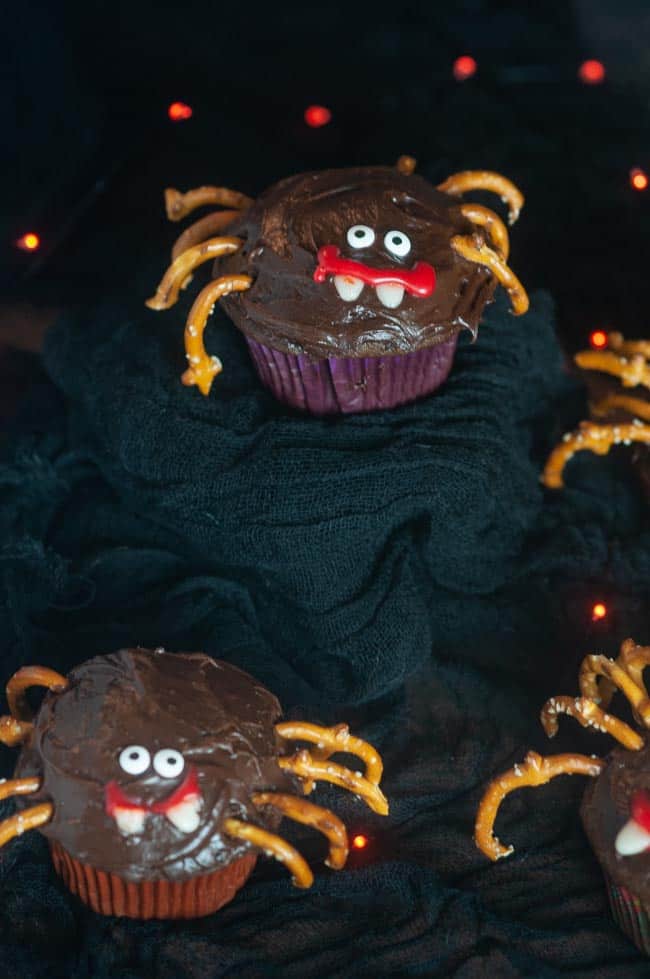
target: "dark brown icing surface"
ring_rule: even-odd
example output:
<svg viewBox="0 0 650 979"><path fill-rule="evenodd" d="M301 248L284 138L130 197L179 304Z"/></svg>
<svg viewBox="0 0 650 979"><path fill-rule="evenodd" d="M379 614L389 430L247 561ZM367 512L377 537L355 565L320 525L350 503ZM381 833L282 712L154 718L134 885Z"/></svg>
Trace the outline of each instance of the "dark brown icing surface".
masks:
<svg viewBox="0 0 650 979"><path fill-rule="evenodd" d="M610 878L618 885L624 886L645 902L650 902L650 851L630 856L622 856L615 851L615 838L630 817L630 799L637 790L650 791L650 746L646 745L639 751L631 751L621 747L611 752L607 759L607 765L599 777L589 784L583 798L581 813L584 828L597 858Z"/></svg>
<svg viewBox="0 0 650 979"><path fill-rule="evenodd" d="M179 881L215 870L251 850L249 844L235 841L220 833L224 817L232 816L274 830L281 818L269 810L257 810L249 798L254 791L270 789L295 792L297 784L277 767L278 743L274 728L282 713L278 700L243 671L202 654L176 654L132 648L90 660L69 673L70 687L63 693L48 692L37 715L34 731L21 753L15 775L37 774L43 779L40 791L20 801L21 809L45 799L54 803L53 818L39 831L59 843L75 858L130 881L164 879ZM168 799L192 769L196 774L201 797L199 827L189 833L178 828L161 812L149 812L142 831L125 835L105 809L106 785L114 780L134 803L150 806ZM119 765L120 752L129 745L146 746L152 760L159 749L172 749L182 753L185 768L178 777L161 777L152 764L140 775L127 774Z"/></svg>
<svg viewBox="0 0 650 979"><path fill-rule="evenodd" d="M241 252L216 262L212 275L247 273L255 279L250 290L225 297L221 303L240 330L259 342L282 351L317 359L332 356L376 356L406 352L444 342L465 328L475 336L484 306L491 300L497 284L489 270L457 255L450 245L452 236L477 231L463 216L457 200L437 190L419 175L405 175L390 167L369 167L308 173L285 179L264 192L238 220L228 227L228 232L246 240ZM438 281L432 295L423 298L406 292L398 308L384 307L372 285L365 285L357 300L342 300L330 278L321 284L313 280L319 247L336 245L343 256L377 268L411 269L418 260L432 265ZM386 249L383 237L392 229L409 235L412 250L402 261ZM375 231L374 245L356 250L347 245L347 230L354 225L367 225Z"/></svg>

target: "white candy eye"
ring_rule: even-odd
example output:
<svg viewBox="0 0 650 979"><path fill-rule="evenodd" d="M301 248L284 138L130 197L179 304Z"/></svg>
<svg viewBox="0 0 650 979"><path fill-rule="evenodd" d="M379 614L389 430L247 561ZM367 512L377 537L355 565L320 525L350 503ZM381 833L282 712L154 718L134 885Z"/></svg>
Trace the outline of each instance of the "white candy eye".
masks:
<svg viewBox="0 0 650 979"><path fill-rule="evenodd" d="M411 242L408 236L401 231L391 230L384 236L384 245L389 252L397 257L402 258L406 257L409 253L411 249Z"/></svg>
<svg viewBox="0 0 650 979"><path fill-rule="evenodd" d="M371 247L375 240L375 233L373 229L368 226L362 225L354 225L348 229L347 236L347 241L350 247L357 249Z"/></svg>
<svg viewBox="0 0 650 979"><path fill-rule="evenodd" d="M137 745L130 745L123 749L119 756L119 766L127 773L133 775L139 775L146 771L150 764L151 759L149 751L145 747Z"/></svg>
<svg viewBox="0 0 650 979"><path fill-rule="evenodd" d="M161 749L154 754L153 765L156 772L163 778L173 778L182 773L185 764L183 755L175 749Z"/></svg>

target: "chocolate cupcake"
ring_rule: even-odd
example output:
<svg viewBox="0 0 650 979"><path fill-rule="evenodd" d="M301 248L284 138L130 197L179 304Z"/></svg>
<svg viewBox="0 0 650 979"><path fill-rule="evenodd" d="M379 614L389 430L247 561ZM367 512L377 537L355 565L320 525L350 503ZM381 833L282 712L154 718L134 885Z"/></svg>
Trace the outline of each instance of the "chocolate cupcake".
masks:
<svg viewBox="0 0 650 979"><path fill-rule="evenodd" d="M577 452L588 451L601 455L607 454L614 445L632 446L631 461L641 483L645 497L650 503L650 360L650 341L625 339L621 333L602 334L603 342L602 348L579 351L574 358L587 388L589 407L589 420L582 421L576 431L567 433L548 459L542 479L548 488L561 488L564 484L564 468Z"/></svg>
<svg viewBox="0 0 650 979"><path fill-rule="evenodd" d="M330 729L299 722L280 722L281 710L276 698L246 673L202 654L172 654L160 650L130 649L92 659L73 670L67 678L43 667L24 667L9 682L6 692L11 714L0 718L0 742L22 746L14 778L0 785L0 799L15 796L18 812L0 824L0 845L34 827L48 839L55 868L71 891L99 913L142 918L191 918L212 913L230 900L250 875L261 850L286 864L298 887L310 887L314 877L302 856L276 832L284 816L320 830L329 839L329 867L341 869L348 853L345 827L334 814L303 799L319 780L330 781L361 796L374 811L385 814L388 806L380 789L381 759L370 745L350 735L345 724ZM338 751L356 755L366 764L366 775L352 772L329 758ZM32 717L24 693L32 685L49 688L36 717ZM292 742L317 745L312 755L306 747L288 754Z"/></svg>
<svg viewBox="0 0 650 979"><path fill-rule="evenodd" d="M515 186L499 174L476 170L455 174L436 189L414 172L415 160L402 157L396 167L368 167L301 174L279 182L253 202L239 200L240 209L218 212L203 219L183 234L173 250L174 261L148 305L155 310L171 307L194 268L214 257L213 280L197 298L187 320L185 339L189 366L182 379L207 394L222 364L204 351L203 334L208 317L217 299L245 337L260 378L280 401L317 415L369 411L403 404L435 391L450 372L459 331L466 329L476 338L481 315L499 283L507 289L516 315L528 309L527 293L507 265L509 242L506 227L495 213L480 205L459 203L458 196L472 189L497 192L508 205L511 224L516 220L524 199ZM168 215L175 221L206 203L231 205L242 196L222 188L205 187L183 194L167 190ZM228 237L206 237L227 227Z"/></svg>
<svg viewBox="0 0 650 979"><path fill-rule="evenodd" d="M601 655L587 655L580 668L581 697L561 696L551 698L541 710L541 722L549 738L557 734L559 713L570 715L583 726L611 735L621 744L604 759L572 753L545 757L530 751L524 761L493 780L483 796L476 819L475 838L478 847L493 860L509 856L514 848L503 846L493 833L493 826L500 805L506 795L518 788L541 785L560 774L583 774L593 778L584 795L580 812L585 831L604 873L612 912L619 926L643 952L650 955L650 744L648 740L650 725L650 701L643 677L644 668L650 664L650 647L640 647L629 638L622 644L618 658L614 661ZM632 706L637 730L615 717L606 709L616 688L624 693Z"/></svg>

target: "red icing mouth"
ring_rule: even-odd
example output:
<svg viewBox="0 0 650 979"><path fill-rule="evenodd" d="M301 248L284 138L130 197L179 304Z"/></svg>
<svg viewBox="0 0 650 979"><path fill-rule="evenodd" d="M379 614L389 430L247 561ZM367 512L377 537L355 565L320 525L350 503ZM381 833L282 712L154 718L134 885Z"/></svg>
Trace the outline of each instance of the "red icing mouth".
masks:
<svg viewBox="0 0 650 979"><path fill-rule="evenodd" d="M105 790L105 809L108 817L114 817L116 809L138 810L150 813L165 814L173 807L200 796L200 791L195 768L190 768L183 782L166 798L150 805L134 801L128 797L115 780L108 783Z"/></svg>
<svg viewBox="0 0 650 979"><path fill-rule="evenodd" d="M633 794L631 801L631 814L633 819L646 831L650 832L650 795L647 791L640 790Z"/></svg>
<svg viewBox="0 0 650 979"><path fill-rule="evenodd" d="M369 285L397 284L403 287L409 294L421 297L429 297L433 292L436 285L435 269L429 263L417 262L411 270L395 268L376 269L355 260L340 257L340 248L334 245L324 245L317 252L318 264L313 275L315 281L321 283L325 281L328 275L341 275L354 277Z"/></svg>

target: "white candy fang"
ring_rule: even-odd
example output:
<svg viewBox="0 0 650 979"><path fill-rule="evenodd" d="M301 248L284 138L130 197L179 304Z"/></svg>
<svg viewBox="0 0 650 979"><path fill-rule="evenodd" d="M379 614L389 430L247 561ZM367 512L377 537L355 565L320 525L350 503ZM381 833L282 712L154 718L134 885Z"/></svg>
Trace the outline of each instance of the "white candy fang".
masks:
<svg viewBox="0 0 650 979"><path fill-rule="evenodd" d="M359 296L363 290L364 284L361 280L355 277L346 275L336 275L334 278L334 284L339 295L344 301L349 302L355 301Z"/></svg>
<svg viewBox="0 0 650 979"><path fill-rule="evenodd" d="M139 808L126 808L116 807L113 813L114 818L120 832L124 835L131 835L139 833L143 830L147 814L146 810Z"/></svg>
<svg viewBox="0 0 650 979"><path fill-rule="evenodd" d="M644 851L650 847L650 833L648 832L633 819L630 819L619 832L615 841L615 846L616 852L622 856L636 855Z"/></svg>
<svg viewBox="0 0 650 979"><path fill-rule="evenodd" d="M376 292L380 301L385 307L392 308L397 308L402 301L404 293L404 287L397 284L384 284L376 286Z"/></svg>
<svg viewBox="0 0 650 979"><path fill-rule="evenodd" d="M196 796L168 809L165 814L167 818L176 828L185 833L192 833L197 829L200 823L200 813L201 802L200 798Z"/></svg>

